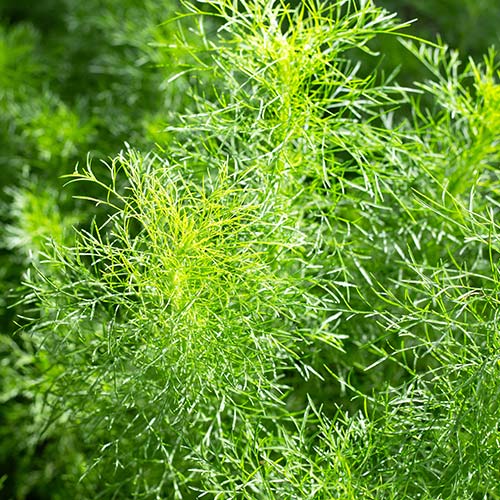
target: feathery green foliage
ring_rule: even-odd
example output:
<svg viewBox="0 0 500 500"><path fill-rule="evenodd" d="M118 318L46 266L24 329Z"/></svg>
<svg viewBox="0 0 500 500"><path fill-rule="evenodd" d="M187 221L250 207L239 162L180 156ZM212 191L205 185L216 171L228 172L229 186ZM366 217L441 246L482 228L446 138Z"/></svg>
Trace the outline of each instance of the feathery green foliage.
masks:
<svg viewBox="0 0 500 500"><path fill-rule="evenodd" d="M5 249L18 251L17 264L26 268L17 306L22 327L16 336L2 335L1 396L10 411L2 412L2 434L16 424L24 440L1 447L2 457L23 455L3 481L15 499L50 486L53 498L193 498L304 499L499 498L500 436L498 426L499 318L498 129L500 110L497 58L493 48L480 60L461 61L460 52L408 35L409 25L369 0L306 1L210 0L183 3L177 18L158 26L163 10L147 2L137 8L127 2L111 13L88 18L67 0L67 30L78 23L109 41L97 56L84 58L102 90L113 80L115 89L93 92L77 85L80 98L67 98L79 66L68 57L69 77L54 77L59 93L47 89L33 101L34 86L2 92L0 102L14 119L13 136L31 145L23 160L14 140L8 160L23 166L6 191ZM27 58L22 70L27 75L42 71L32 56L38 34L29 27L19 27L1 36ZM377 49L396 46L422 79L413 84L388 61L380 65ZM83 148L98 151L81 166L67 168ZM34 181L52 178L45 190L34 192ZM30 484L20 484L28 468L37 470ZM25 48L17 38L23 29L31 34ZM0 63L18 75L7 53ZM115 32L109 27L124 18L130 23ZM61 39L71 41L70 33L59 27ZM120 153L114 149L120 140L128 140ZM77 43L68 53L86 52ZM135 66L123 62L140 54ZM115 120L114 106L125 111ZM136 14L145 22L139 31Z"/></svg>

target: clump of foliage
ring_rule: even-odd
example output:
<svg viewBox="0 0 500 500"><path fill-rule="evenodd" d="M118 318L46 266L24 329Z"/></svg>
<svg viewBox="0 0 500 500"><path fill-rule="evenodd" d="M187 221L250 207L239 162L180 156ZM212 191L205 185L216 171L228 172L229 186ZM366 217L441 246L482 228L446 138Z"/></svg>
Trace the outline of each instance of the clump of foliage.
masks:
<svg viewBox="0 0 500 500"><path fill-rule="evenodd" d="M371 1L300 2L207 0L183 5L182 16L149 32L149 44L124 35L138 32L134 23L112 39L119 45L135 44L146 60L162 66L141 94L142 65L133 69L124 82L134 111L119 118L107 136L112 146L129 119L146 108L141 128L131 130L123 151L61 171L69 197L54 203L55 183L38 198L29 187L11 182L10 222L3 237L7 249L25 249L23 287L19 303L23 325L17 336L2 336L2 399L14 410L2 429L19 424L24 444L7 452L24 454L17 473L9 471L4 480L17 499L51 484L54 498L216 498L280 499L381 498L495 498L500 495L498 399L500 389L498 240L500 87L494 49L481 60L460 61L460 54L439 43L425 42L407 34L408 25ZM389 38L428 77L410 85L373 62ZM62 119L73 131L66 163L100 127L70 118L64 78L59 81ZM25 135L37 139L33 155L50 166L50 137L36 134L37 120ZM49 457L50 470L38 468L32 484L20 485L21 474L41 456ZM154 101L156 83L165 112L163 131L158 129L159 115L145 103ZM103 110L102 119L111 111L102 95L88 96L88 102ZM100 34L113 17L101 16L92 25ZM10 97L4 101L15 107L22 101ZM120 55L111 49L100 61Z"/></svg>

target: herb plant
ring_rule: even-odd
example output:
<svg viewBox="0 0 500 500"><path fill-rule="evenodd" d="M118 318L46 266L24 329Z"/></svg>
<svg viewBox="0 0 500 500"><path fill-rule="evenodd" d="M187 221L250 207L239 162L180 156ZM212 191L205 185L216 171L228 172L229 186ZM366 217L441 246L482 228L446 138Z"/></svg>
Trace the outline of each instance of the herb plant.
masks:
<svg viewBox="0 0 500 500"><path fill-rule="evenodd" d="M35 197L30 181L12 181L4 243L7 249L24 249L24 277L17 305L21 329L16 336L3 335L2 397L15 411L32 457L43 444L50 456L71 449L66 462L50 461L59 476L41 473L39 483L58 484L53 498L190 498L307 499L496 498L500 496L499 373L499 156L500 92L496 54L492 48L482 59L462 62L460 53L438 42L427 42L408 32L409 25L370 0L305 1L207 0L179 5L181 14L138 39L134 48L158 71L147 80L148 92L140 94L141 65L124 80L138 85L123 95L147 110L119 153L100 154L71 170L61 166L67 197L54 185ZM58 106L69 126L65 163L103 126L74 119L68 104ZM420 81L411 82L386 60L381 64L377 50L395 45L419 70ZM47 112L25 132L39 146L32 155L49 165L58 148L35 135ZM135 111L108 125L108 139L113 146ZM3 477L19 499L29 492L13 484L11 472ZM13 94L0 103L15 108L22 98ZM109 110L103 99L89 96L96 109ZM156 21L160 13L147 3L147 18ZM104 15L94 26L97 31L108 21Z"/></svg>

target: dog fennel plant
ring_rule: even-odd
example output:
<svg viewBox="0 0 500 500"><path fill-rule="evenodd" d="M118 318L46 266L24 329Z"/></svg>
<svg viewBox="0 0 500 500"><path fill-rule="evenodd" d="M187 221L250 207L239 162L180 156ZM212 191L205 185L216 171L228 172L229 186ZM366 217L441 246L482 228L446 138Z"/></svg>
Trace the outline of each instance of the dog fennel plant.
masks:
<svg viewBox="0 0 500 500"><path fill-rule="evenodd" d="M79 498L292 498L296 499L365 498L495 498L499 497L498 372L498 130L500 95L493 51L480 63L460 64L459 55L439 45L405 41L408 53L429 70L429 80L406 89L374 67L371 41L400 33L406 26L371 1L301 2L295 7L285 2L220 0L187 4L177 23L193 23L188 42L181 29L176 44L157 42L157 49L182 58L180 71L169 80L193 89L185 112L172 117L156 152L142 153L130 147L103 165L90 164L67 178L83 192L90 185L96 216L90 227L78 230L74 241L55 241L43 249L27 279L35 319L27 328L36 356L37 382L29 389L42 394L47 428L61 426L81 444L82 460L72 479Z"/></svg>

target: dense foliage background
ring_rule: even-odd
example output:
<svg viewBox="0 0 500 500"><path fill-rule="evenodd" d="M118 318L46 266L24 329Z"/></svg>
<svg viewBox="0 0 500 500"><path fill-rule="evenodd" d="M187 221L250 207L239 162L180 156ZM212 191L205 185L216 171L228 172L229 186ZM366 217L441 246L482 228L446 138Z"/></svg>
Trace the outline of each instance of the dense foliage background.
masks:
<svg viewBox="0 0 500 500"><path fill-rule="evenodd" d="M154 0L2 0L0 12L0 497L13 499L194 498L205 492L207 498L407 498L492 499L500 497L499 372L499 158L500 92L495 47L499 41L500 6L493 0L442 1L312 2L196 2L190 5ZM425 46L413 37L433 41Z"/></svg>

